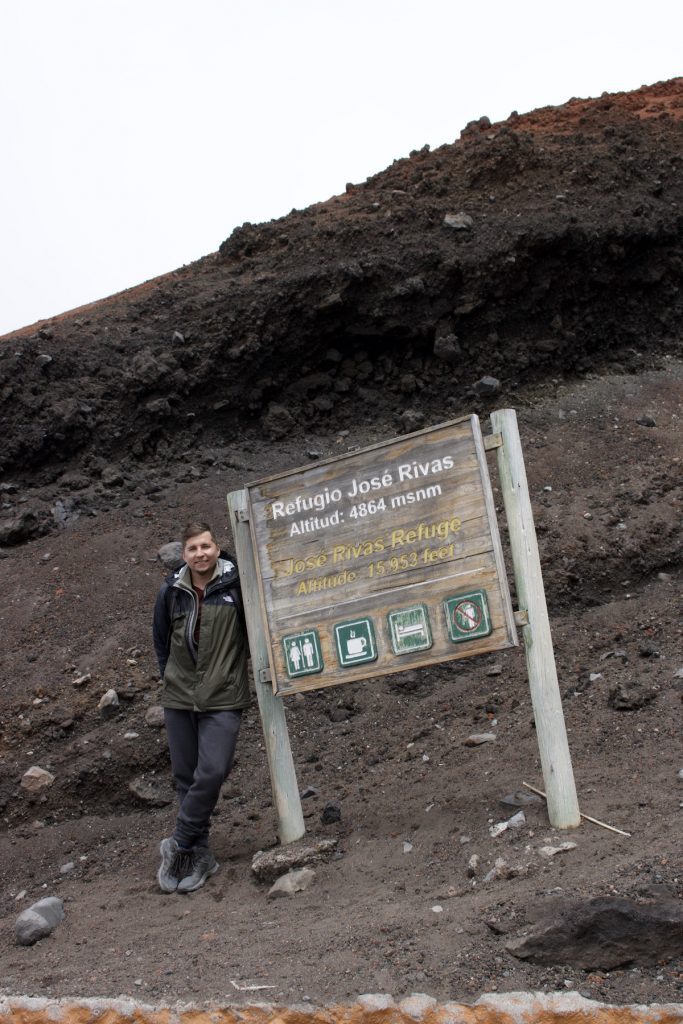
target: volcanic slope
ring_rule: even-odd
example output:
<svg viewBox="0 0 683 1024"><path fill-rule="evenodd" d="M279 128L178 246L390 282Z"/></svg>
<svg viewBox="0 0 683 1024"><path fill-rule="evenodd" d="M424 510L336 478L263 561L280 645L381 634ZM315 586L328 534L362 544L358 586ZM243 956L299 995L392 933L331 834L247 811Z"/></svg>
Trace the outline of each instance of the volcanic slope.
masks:
<svg viewBox="0 0 683 1024"><path fill-rule="evenodd" d="M512 116L504 123L472 122L453 145L419 150L341 196L268 224L239 227L211 256L151 282L3 338L0 554L3 636L0 743L1 985L10 993L243 1001L245 985L266 985L265 998L284 1002L345 1000L365 990L469 1000L486 990L574 988L595 999L620 1003L683 1000L681 959L584 967L521 961L506 946L546 911L605 894L643 901L681 898L681 713L683 646L681 589L682 319L681 287L683 79L630 92ZM159 895L155 882L158 843L172 821L168 754L163 732L145 721L160 692L150 637L150 609L162 575L155 553L190 517L207 516L229 544L225 494L245 482L461 415L504 406L518 410L580 806L630 837L587 823L568 835L552 830L543 803L527 806L525 828L491 837L490 826L511 815L500 798L542 780L522 650L287 698L288 722L309 835L337 837L339 857L317 866L315 884L292 900L271 901L249 872L252 855L273 843L276 823L258 714L247 715L235 766L217 809L213 840L222 870L187 900ZM50 938L27 950L13 945L17 912L48 892L65 899L66 918ZM33 797L19 783L32 764L48 769L56 781ZM119 694L118 712L105 720L96 705L109 687ZM475 385L484 374L500 380L498 393L481 398ZM324 826L320 817L327 802L339 803L342 820ZM495 732L496 741L473 748L464 743L470 733ZM569 840L577 846L548 860L540 850Z"/></svg>

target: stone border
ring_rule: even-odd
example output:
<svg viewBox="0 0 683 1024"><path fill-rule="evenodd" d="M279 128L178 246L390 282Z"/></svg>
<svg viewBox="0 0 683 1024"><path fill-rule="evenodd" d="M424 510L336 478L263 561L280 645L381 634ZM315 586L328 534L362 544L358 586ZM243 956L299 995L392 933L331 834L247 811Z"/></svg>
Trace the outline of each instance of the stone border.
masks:
<svg viewBox="0 0 683 1024"><path fill-rule="evenodd" d="M320 1007L305 1004L286 1006L263 1003L246 1004L242 1006L209 1004L145 1004L128 997L113 999L94 998L86 999L0 996L0 1024L414 1024L418 1021L424 1024L683 1024L683 1003L618 1006L603 1004L584 998L578 992L558 993L512 993L483 995L472 1005L450 1002L440 1004L433 998L424 994L414 994L397 1002L389 994L365 994L351 1004Z"/></svg>

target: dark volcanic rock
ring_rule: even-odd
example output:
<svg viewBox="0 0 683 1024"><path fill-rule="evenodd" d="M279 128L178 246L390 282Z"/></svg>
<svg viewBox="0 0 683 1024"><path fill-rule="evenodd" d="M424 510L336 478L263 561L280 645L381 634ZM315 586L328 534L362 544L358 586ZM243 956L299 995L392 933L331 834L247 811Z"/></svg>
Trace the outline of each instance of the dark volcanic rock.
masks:
<svg viewBox="0 0 683 1024"><path fill-rule="evenodd" d="M4 380L0 469L28 487L37 471L58 462L62 473L97 456L113 466L101 479L110 494L127 482L115 464L131 452L140 462L186 450L199 432L206 445L262 418L271 439L286 438L294 427L349 426L359 406L345 397L363 380L374 390L362 409L376 417L397 415L396 392L410 396L411 408L444 419L471 400L472 386L487 373L513 393L516 384L618 364L627 373L650 363L652 350L678 352L683 318L680 294L683 192L681 171L683 78L628 93L513 116L506 122L466 128L456 143L414 153L337 197L264 225L243 224L210 256L91 307L87 320L68 312L33 330L15 332L0 349L0 378ZM54 354L48 366L42 358L47 338Z"/></svg>
<svg viewBox="0 0 683 1024"><path fill-rule="evenodd" d="M38 518L34 512L27 511L14 518L0 522L0 545L13 546L26 542L42 532Z"/></svg>
<svg viewBox="0 0 683 1024"><path fill-rule="evenodd" d="M616 710L637 710L652 702L657 697L657 691L645 682L636 680L628 682L620 682L610 691L609 700L610 705Z"/></svg>
<svg viewBox="0 0 683 1024"><path fill-rule="evenodd" d="M610 970L627 964L652 965L683 954L683 902L674 900L661 900L643 903L620 897L599 897L586 902L574 904L558 915L538 923L529 935L507 942L507 950L518 958L544 964L564 964L590 969Z"/></svg>

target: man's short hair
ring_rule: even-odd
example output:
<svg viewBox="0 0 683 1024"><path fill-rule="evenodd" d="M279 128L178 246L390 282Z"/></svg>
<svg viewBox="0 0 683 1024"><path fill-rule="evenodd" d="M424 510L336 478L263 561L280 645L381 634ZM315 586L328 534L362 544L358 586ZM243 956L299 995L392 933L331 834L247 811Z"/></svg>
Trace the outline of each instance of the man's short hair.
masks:
<svg viewBox="0 0 683 1024"><path fill-rule="evenodd" d="M186 525L181 536L183 549L191 538L208 531L211 536L214 543L218 543L211 527L208 523L201 521L193 521Z"/></svg>

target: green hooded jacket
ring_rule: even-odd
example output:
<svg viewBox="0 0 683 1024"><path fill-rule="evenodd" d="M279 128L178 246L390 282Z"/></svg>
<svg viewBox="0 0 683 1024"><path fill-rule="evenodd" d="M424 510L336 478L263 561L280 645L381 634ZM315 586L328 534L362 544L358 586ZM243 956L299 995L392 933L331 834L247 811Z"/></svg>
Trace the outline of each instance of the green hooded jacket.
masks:
<svg viewBox="0 0 683 1024"><path fill-rule="evenodd" d="M250 702L247 668L248 646L242 608L237 567L228 557L220 556L212 579L206 586L202 603L199 642L195 644L194 635L199 603L192 585L189 567L184 564L167 577L160 590L155 604L153 630L154 643L163 682L161 705L167 708L201 711L237 710L247 706Z"/></svg>

